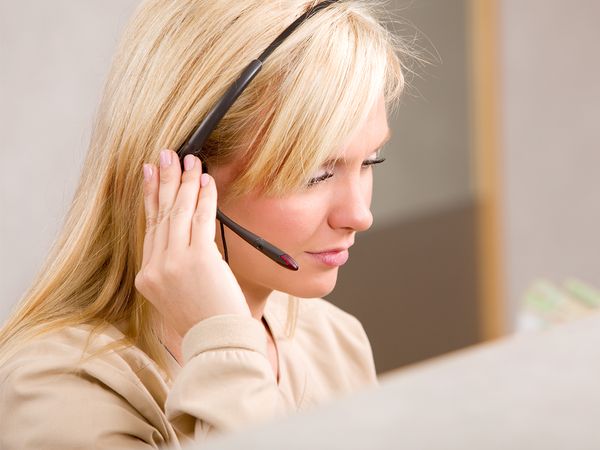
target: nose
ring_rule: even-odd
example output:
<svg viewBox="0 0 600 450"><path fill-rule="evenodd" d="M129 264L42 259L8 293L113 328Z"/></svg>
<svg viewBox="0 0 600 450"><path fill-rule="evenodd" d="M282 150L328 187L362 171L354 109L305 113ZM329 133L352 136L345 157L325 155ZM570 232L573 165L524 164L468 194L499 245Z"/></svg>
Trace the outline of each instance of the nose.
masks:
<svg viewBox="0 0 600 450"><path fill-rule="evenodd" d="M352 178L352 182L343 183L340 187L340 192L335 195L329 217L329 225L335 229L344 228L356 231L364 231L370 228L373 222L373 217L370 209L372 189L372 179L360 179Z"/></svg>

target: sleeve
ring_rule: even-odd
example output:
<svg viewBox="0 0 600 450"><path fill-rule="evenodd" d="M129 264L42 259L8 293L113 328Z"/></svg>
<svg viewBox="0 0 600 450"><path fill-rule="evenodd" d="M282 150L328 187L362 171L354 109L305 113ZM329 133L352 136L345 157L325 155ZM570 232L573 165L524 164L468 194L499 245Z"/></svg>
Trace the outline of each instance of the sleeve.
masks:
<svg viewBox="0 0 600 450"><path fill-rule="evenodd" d="M193 433L196 441L202 441L215 432L219 433L241 428L283 415L289 410L278 386L267 356L267 342L262 324L254 318L230 314L224 314L205 319L192 327L185 335L182 344L184 365L174 382L166 403L166 412L170 422L189 433Z"/></svg>
<svg viewBox="0 0 600 450"><path fill-rule="evenodd" d="M64 369L51 364L28 361L14 369L0 387L0 447L4 450L27 450L31 449L64 450L87 448L104 449L156 449L162 441L160 434L132 408L128 402L103 386L97 381L82 374L65 373Z"/></svg>

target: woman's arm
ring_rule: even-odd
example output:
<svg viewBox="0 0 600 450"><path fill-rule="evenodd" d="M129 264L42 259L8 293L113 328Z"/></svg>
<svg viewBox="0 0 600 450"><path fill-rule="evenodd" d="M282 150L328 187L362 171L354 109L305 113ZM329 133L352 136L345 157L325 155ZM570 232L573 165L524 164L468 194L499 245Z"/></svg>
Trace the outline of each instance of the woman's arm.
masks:
<svg viewBox="0 0 600 450"><path fill-rule="evenodd" d="M185 336L183 342L183 353L185 364L174 383L166 403L166 412L169 419L179 430L194 436L196 441L202 441L211 434L235 430L284 414L291 409L284 399L276 383L275 377L267 357L263 325L258 320L237 315L219 315L204 320L193 327Z"/></svg>
<svg viewBox="0 0 600 450"><path fill-rule="evenodd" d="M147 223L142 266L136 278L136 288L154 305L165 321L183 337L184 368L175 382L166 404L169 419L200 440L207 436L212 430L231 430L253 422L271 417L286 410L267 356L265 330L260 322L253 318L243 293L233 273L222 257L214 241L217 203L217 190L213 179L207 174L202 175L201 162L196 156L185 156L183 174L177 153L170 150L162 150L160 158L160 167L145 165L144 199Z"/></svg>

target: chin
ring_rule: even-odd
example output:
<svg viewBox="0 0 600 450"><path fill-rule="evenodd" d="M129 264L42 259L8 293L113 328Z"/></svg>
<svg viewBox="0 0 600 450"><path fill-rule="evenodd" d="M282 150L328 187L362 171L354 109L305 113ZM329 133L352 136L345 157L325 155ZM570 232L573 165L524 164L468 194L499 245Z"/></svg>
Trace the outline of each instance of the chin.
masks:
<svg viewBox="0 0 600 450"><path fill-rule="evenodd" d="M331 273L318 276L313 275L302 280L302 283L295 283L287 287L284 291L297 297L304 298L321 298L332 292L335 287L337 280L337 270L333 270Z"/></svg>

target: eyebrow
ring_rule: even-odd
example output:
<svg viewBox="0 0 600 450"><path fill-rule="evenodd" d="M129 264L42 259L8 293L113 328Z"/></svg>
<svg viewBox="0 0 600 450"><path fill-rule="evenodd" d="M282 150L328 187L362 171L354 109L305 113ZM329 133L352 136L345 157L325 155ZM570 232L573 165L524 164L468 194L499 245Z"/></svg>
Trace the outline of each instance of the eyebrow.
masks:
<svg viewBox="0 0 600 450"><path fill-rule="evenodd" d="M322 167L329 166L336 166L345 161L345 158L330 158L323 162ZM369 154L380 150L391 138L392 134L390 129L388 127L388 131L386 135L379 145L372 150Z"/></svg>

